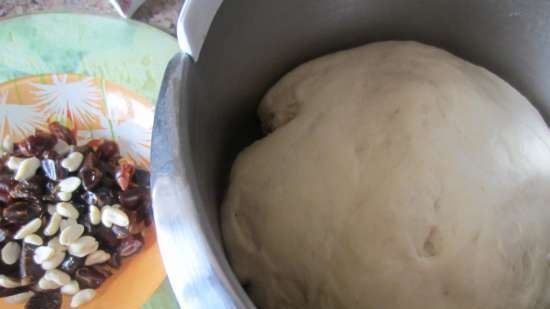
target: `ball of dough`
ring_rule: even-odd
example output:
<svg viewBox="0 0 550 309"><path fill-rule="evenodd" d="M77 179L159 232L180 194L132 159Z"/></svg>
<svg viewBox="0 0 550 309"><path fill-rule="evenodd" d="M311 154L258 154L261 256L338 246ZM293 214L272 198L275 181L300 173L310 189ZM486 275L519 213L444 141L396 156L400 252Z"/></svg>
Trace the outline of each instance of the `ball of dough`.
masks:
<svg viewBox="0 0 550 309"><path fill-rule="evenodd" d="M412 42L383 42L329 55L304 64L287 75L268 92L258 109L263 125L272 133L243 150L234 164L222 214L224 238L230 259L236 273L260 309L518 309L550 308L550 281L547 256L550 252L550 140L547 126L538 112L521 94L497 76L440 49Z"/></svg>

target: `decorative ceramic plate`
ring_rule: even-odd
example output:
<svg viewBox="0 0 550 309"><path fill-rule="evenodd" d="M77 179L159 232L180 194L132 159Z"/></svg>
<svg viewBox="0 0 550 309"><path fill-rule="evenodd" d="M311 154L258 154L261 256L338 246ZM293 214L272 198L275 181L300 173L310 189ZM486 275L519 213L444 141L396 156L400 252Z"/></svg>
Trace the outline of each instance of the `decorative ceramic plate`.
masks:
<svg viewBox="0 0 550 309"><path fill-rule="evenodd" d="M17 139L45 125L49 120L56 119L78 128L80 143L91 137L117 138L125 155L131 156L144 167L149 165L149 148L152 120L152 105L156 100L167 63L179 49L175 38L155 28L139 23L111 17L64 13L48 13L11 18L0 22L0 85L0 135L11 134ZM161 266L159 253L151 230L146 250L128 261L122 270L101 287L97 299L85 308L148 309L174 309L178 307ZM0 308L21 308L7 306L0 299Z"/></svg>
<svg viewBox="0 0 550 309"><path fill-rule="evenodd" d="M33 133L37 129L47 130L47 123L57 121L76 131L79 145L95 138L106 138L116 140L120 147L121 155L134 159L138 164L145 168L149 167L150 140L154 114L153 107L143 98L114 83L100 79L71 74L52 74L24 78L0 84L0 141L9 134L17 141ZM140 253L124 261L123 265L98 291L98 296L88 305L81 308L106 309L139 308L154 292L164 280L165 275L154 234L154 229L150 228L146 234L146 246ZM23 307L12 305L2 304L1 308L10 309ZM65 298L63 308L69 308L70 299Z"/></svg>

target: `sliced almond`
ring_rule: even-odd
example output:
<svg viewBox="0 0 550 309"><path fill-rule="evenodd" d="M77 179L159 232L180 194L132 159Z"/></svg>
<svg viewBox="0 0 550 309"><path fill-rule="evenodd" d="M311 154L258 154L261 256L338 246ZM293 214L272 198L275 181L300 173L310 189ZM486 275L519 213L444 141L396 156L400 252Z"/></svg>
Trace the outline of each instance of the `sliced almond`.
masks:
<svg viewBox="0 0 550 309"><path fill-rule="evenodd" d="M56 204L56 209L57 213L64 217L69 218L77 219L79 215L79 214L76 208L70 203L65 202L61 202Z"/></svg>
<svg viewBox="0 0 550 309"><path fill-rule="evenodd" d="M42 263L41 265L42 269L47 270L51 270L57 268L64 260L66 256L66 255L65 251L55 251L54 255L50 258Z"/></svg>
<svg viewBox="0 0 550 309"><path fill-rule="evenodd" d="M24 159L25 158L20 158L12 156L11 155L7 161L6 160L6 165L9 169L13 171L17 171L19 167L19 166Z"/></svg>
<svg viewBox="0 0 550 309"><path fill-rule="evenodd" d="M68 170L69 172L73 172L77 170L79 170L78 169L82 163L84 158L83 154L79 152L71 152L66 158L61 161L61 166Z"/></svg>
<svg viewBox="0 0 550 309"><path fill-rule="evenodd" d="M40 218L36 218L21 227L16 233L14 236L14 239L19 240L23 239L24 238L29 235L33 234L41 228L42 222Z"/></svg>
<svg viewBox="0 0 550 309"><path fill-rule="evenodd" d="M72 198L72 193L70 192L59 191L56 195L58 200L64 202L69 202Z"/></svg>
<svg viewBox="0 0 550 309"><path fill-rule="evenodd" d="M42 290L51 290L60 288L60 286L56 283L53 281L49 280L44 277L42 277L38 282L38 287Z"/></svg>
<svg viewBox="0 0 550 309"><path fill-rule="evenodd" d="M21 286L21 284L20 280L3 275L0 275L0 287L11 289L11 288L15 288Z"/></svg>
<svg viewBox="0 0 550 309"><path fill-rule="evenodd" d="M71 282L65 285L61 288L61 292L66 295L74 295L80 291L79 283L75 280L72 280Z"/></svg>
<svg viewBox="0 0 550 309"><path fill-rule="evenodd" d="M52 236L56 234L58 232L62 218L60 214L56 212L50 218L50 220L46 226L43 232L45 236Z"/></svg>
<svg viewBox="0 0 550 309"><path fill-rule="evenodd" d="M11 265L15 264L19 259L21 251L21 249L20 245L16 242L11 241L6 244L5 244L0 253L2 261L4 264Z"/></svg>
<svg viewBox="0 0 550 309"><path fill-rule="evenodd" d="M24 242L27 243L37 246L39 246L43 245L43 239L39 236L36 234L32 234L30 235L29 235L24 238Z"/></svg>
<svg viewBox="0 0 550 309"><path fill-rule="evenodd" d="M22 304L28 301L34 294L34 292L30 291L26 292L25 292L6 297L4 299L5 302L9 304Z"/></svg>
<svg viewBox="0 0 550 309"><path fill-rule="evenodd" d="M83 226L79 224L73 224L75 225L70 225L61 231L63 232L60 233L59 240L60 244L65 245L69 245L77 240L81 237L84 232L84 226Z"/></svg>
<svg viewBox="0 0 550 309"><path fill-rule="evenodd" d="M58 286L63 286L71 282L71 277L67 274L57 269L47 270L44 276L45 279L55 282Z"/></svg>
<svg viewBox="0 0 550 309"><path fill-rule="evenodd" d="M34 260L36 264L41 264L55 255L55 251L53 248L46 246L41 246L37 248L36 249L33 256L33 260Z"/></svg>
<svg viewBox="0 0 550 309"><path fill-rule="evenodd" d="M71 255L78 257L84 257L94 252L99 248L99 244L95 238L90 236L84 236L69 245L68 250Z"/></svg>
<svg viewBox="0 0 550 309"><path fill-rule="evenodd" d="M91 301L96 295L96 294L95 290L90 289L86 289L80 291L73 296L70 304L71 308L76 308L81 306Z"/></svg>
<svg viewBox="0 0 550 309"><path fill-rule="evenodd" d="M33 157L25 159L19 164L19 165L16 173L14 177L15 180L20 181L26 180L32 177L36 174L37 169L40 167L41 163L37 158Z"/></svg>
<svg viewBox="0 0 550 309"><path fill-rule="evenodd" d="M81 180L77 177L68 177L60 182L58 185L60 190L64 192L74 192L81 184Z"/></svg>
<svg viewBox="0 0 550 309"><path fill-rule="evenodd" d="M119 208L117 208L110 206L104 206L101 211L101 222L107 227L111 227L113 223L118 226L125 227L129 227L129 219L127 215L124 211Z"/></svg>
<svg viewBox="0 0 550 309"><path fill-rule="evenodd" d="M50 247L57 251L66 251L67 249L68 248L60 244L59 239L59 237L55 237L48 241L48 247Z"/></svg>
<svg viewBox="0 0 550 309"><path fill-rule="evenodd" d="M101 213L98 207L93 205L90 205L89 208L89 214L90 222L94 225L98 225L101 221Z"/></svg>
<svg viewBox="0 0 550 309"><path fill-rule="evenodd" d="M85 266L89 266L104 263L108 261L111 257L112 256L108 253L102 250L97 250L87 256L85 262Z"/></svg>

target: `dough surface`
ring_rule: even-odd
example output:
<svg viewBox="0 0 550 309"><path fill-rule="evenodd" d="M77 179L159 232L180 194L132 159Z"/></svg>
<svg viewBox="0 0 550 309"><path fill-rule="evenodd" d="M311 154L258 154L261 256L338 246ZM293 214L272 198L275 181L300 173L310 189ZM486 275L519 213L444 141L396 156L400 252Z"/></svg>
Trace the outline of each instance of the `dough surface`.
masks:
<svg viewBox="0 0 550 309"><path fill-rule="evenodd" d="M272 132L243 151L234 164L222 212L223 236L232 266L260 309L550 309L550 281L547 256L550 252L550 138L547 126L538 112L522 95L500 78L443 50L413 42L381 42L329 55L304 64L288 74L271 89L260 104L259 113L264 126Z"/></svg>

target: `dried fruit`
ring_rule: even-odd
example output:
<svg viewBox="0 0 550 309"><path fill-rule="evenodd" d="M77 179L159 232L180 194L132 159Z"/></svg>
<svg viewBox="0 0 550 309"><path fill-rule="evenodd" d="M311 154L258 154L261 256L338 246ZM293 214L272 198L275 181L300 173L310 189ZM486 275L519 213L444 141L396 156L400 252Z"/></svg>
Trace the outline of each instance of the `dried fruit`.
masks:
<svg viewBox="0 0 550 309"><path fill-rule="evenodd" d="M71 145L75 145L76 141L73 134L72 133L67 127L63 126L58 122L51 122L48 127L51 134L55 136L55 137L64 141L68 144Z"/></svg>
<svg viewBox="0 0 550 309"><path fill-rule="evenodd" d="M57 309L61 308L62 298L62 294L58 291L41 291L35 293L28 301L25 306L25 309Z"/></svg>
<svg viewBox="0 0 550 309"><path fill-rule="evenodd" d="M125 209L134 210L142 206L147 206L150 199L150 195L149 190L143 187L132 187L134 188L129 188L125 191L119 192L118 197L121 204Z"/></svg>
<svg viewBox="0 0 550 309"><path fill-rule="evenodd" d="M122 240L119 248L119 252L121 257L126 257L134 255L142 249L144 245L144 241L143 236L139 235L141 234L137 234L135 235L131 235L126 238Z"/></svg>
<svg viewBox="0 0 550 309"><path fill-rule="evenodd" d="M19 225L22 225L41 215L42 211L41 206L34 202L24 201L20 201L11 204L4 208L2 212L3 219L7 222Z"/></svg>
<svg viewBox="0 0 550 309"><path fill-rule="evenodd" d="M27 286L21 286L23 287L9 288L4 288L0 287L0 297L6 297L18 294L29 291L30 288Z"/></svg>
<svg viewBox="0 0 550 309"><path fill-rule="evenodd" d="M65 272L72 275L77 271L77 269L81 268L84 264L85 259L83 258L76 257L71 255L67 255L65 259L61 264L60 269Z"/></svg>
<svg viewBox="0 0 550 309"><path fill-rule="evenodd" d="M104 161L108 161L112 159L116 159L119 155L119 150L118 146L114 141L110 141L104 140L98 147L97 149L98 159Z"/></svg>
<svg viewBox="0 0 550 309"><path fill-rule="evenodd" d="M106 279L107 277L103 274L91 267L82 267L77 270L74 275L76 280L79 284L81 288L90 288L94 289L99 287Z"/></svg>
<svg viewBox="0 0 550 309"><path fill-rule="evenodd" d="M110 189L101 187L97 189L93 192L89 191L85 192L81 197L88 205L95 205L101 207L107 205L111 205L115 203L116 199L115 192Z"/></svg>
<svg viewBox="0 0 550 309"><path fill-rule="evenodd" d="M29 157L41 157L44 151L53 149L57 141L57 139L54 135L39 131L33 135L29 136L18 144L18 149L24 156Z"/></svg>
<svg viewBox="0 0 550 309"><path fill-rule="evenodd" d="M74 132L56 122L49 124L50 133L39 131L15 145L9 139L0 144L0 297L9 297L5 300L10 303L26 303L26 309L56 309L61 307L61 292L73 296L72 305L77 306L91 300L95 295L94 289L98 287L120 267L122 258L135 254L143 248L144 240L141 233L150 220L147 215L151 202L149 190L149 173L144 170L136 170L135 163L128 159L121 159L118 146L114 141L94 140L84 146L77 146Z"/></svg>
<svg viewBox="0 0 550 309"><path fill-rule="evenodd" d="M44 271L39 265L35 263L33 258L34 256L34 250L38 247L27 243L24 243L22 247L21 259L19 265L20 277L25 278L29 278L33 280L37 280L43 276Z"/></svg>
<svg viewBox="0 0 550 309"><path fill-rule="evenodd" d="M92 190L98 186L102 180L103 174L99 169L95 168L83 167L85 168L80 169L79 173L79 177L82 179L82 183L85 189L88 190Z"/></svg>
<svg viewBox="0 0 550 309"><path fill-rule="evenodd" d="M119 166L117 167L115 177L118 184L123 191L125 191L128 187L135 172L135 164L132 160L126 159L120 159L119 162Z"/></svg>

